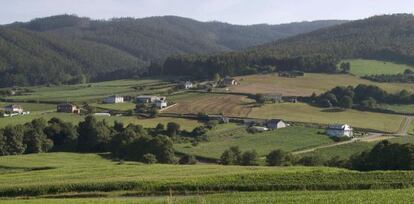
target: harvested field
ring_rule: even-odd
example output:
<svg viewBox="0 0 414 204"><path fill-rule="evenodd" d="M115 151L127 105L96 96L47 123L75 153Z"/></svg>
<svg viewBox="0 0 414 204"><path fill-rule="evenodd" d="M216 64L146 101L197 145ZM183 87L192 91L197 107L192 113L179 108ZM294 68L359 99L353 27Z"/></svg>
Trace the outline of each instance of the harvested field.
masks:
<svg viewBox="0 0 414 204"><path fill-rule="evenodd" d="M409 84L395 83L378 83L367 80L365 80L355 76L344 74L322 74L306 73L305 76L294 78L280 77L276 74L257 75L253 75L237 77L240 81L240 85L231 87L228 89L232 92L245 93L278 93L287 96L309 96L313 93L319 94L338 86L346 86L350 85L355 86L359 84L365 84L376 85L389 92L394 93L405 89L414 92L414 86Z"/></svg>
<svg viewBox="0 0 414 204"><path fill-rule="evenodd" d="M186 94L186 97L182 96L175 98L174 102L178 104L165 111L167 113L197 113L218 114L222 113L228 116L240 116L244 117L248 116L252 109L253 105L253 100L249 99L245 96L224 94L191 94Z"/></svg>

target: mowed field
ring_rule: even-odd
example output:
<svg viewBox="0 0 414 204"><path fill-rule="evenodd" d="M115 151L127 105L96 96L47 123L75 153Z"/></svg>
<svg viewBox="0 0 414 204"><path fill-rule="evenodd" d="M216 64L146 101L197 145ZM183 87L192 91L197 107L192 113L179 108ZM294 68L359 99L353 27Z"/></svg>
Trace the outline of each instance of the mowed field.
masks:
<svg viewBox="0 0 414 204"><path fill-rule="evenodd" d="M321 108L302 103L276 103L274 104L267 104L262 107L253 109L249 115L249 117L258 118L280 118L289 121L316 123L328 124L335 123L342 123L349 124L355 127L371 129L388 132L396 132L400 127L405 116L398 115L377 113L352 110L340 110Z"/></svg>
<svg viewBox="0 0 414 204"><path fill-rule="evenodd" d="M351 68L350 72L355 75L358 76L374 75L379 74L398 74L402 73L407 69L413 70L414 72L414 67L407 65L403 64L399 64L391 62L382 61L374 60L352 59L350 60L344 60L344 62L348 62L351 64Z"/></svg>
<svg viewBox="0 0 414 204"><path fill-rule="evenodd" d="M178 104L164 112L171 113L193 113L222 114L230 116L239 116L244 117L248 116L252 108L254 100L249 99L245 96L226 94L197 93L189 93L170 97L169 100L173 100L173 101Z"/></svg>
<svg viewBox="0 0 414 204"><path fill-rule="evenodd" d="M238 126L234 124L227 124L225 125L220 125L214 129L207 133L209 140L208 142L201 142L196 146L192 146L191 143L175 144L175 149L180 152L210 158L219 159L221 154L227 149L232 146L239 146L241 150L256 150L260 156L264 156L273 150L280 149L287 151L291 151L304 149L326 144L334 143L332 140L324 134L318 134L318 132L324 132L324 130L313 128L308 128L299 126L295 126L268 132L251 134L247 132L245 126Z"/></svg>
<svg viewBox="0 0 414 204"><path fill-rule="evenodd" d="M53 102L57 103L70 101L71 102L100 102L104 97L116 94L119 95L131 95L133 96L143 94L148 94L164 92L171 88L174 85L162 80L154 79L142 79L140 80L119 80L95 83L72 85L51 86L51 87L44 86L34 87L26 87L32 91L21 95L8 97L5 99L23 102L31 101L38 102Z"/></svg>
<svg viewBox="0 0 414 204"><path fill-rule="evenodd" d="M276 74L253 75L236 77L240 81L240 85L228 88L230 92L243 93L278 93L287 96L309 96L313 93L319 94L338 86L355 86L362 84L376 85L389 92L394 93L405 89L414 92L414 85L401 83L379 83L359 78L359 77L346 74L327 74L305 73L306 76L294 78L280 77Z"/></svg>
<svg viewBox="0 0 414 204"><path fill-rule="evenodd" d="M143 126L147 128L153 128L159 123L166 125L170 122L175 122L180 124L181 128L190 131L196 127L202 125L202 124L195 120L184 119L180 118L158 117L159 118L142 119L132 116L113 116L109 117L103 116L95 116L99 120L104 120L111 125L115 122L114 121L122 122L126 125L131 124L138 124ZM73 114L52 112L50 113L39 112L35 112L29 115L9 117L0 118L0 128L3 128L8 125L12 125L23 124L31 121L38 118L43 118L47 121L54 117L61 119L65 122L69 122L77 125L81 121L83 121L85 116Z"/></svg>

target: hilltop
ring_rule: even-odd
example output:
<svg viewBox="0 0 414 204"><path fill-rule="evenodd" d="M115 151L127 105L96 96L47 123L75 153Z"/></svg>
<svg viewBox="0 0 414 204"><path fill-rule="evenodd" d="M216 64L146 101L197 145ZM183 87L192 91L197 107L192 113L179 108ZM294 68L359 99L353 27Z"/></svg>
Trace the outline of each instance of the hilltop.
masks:
<svg viewBox="0 0 414 204"><path fill-rule="evenodd" d="M161 62L170 55L183 54L203 54L238 50L294 35L315 30L324 27L339 24L345 21L323 21L307 22L278 25L261 25L241 26L218 22L200 22L195 20L173 16L153 17L139 19L129 18L119 18L108 20L95 20L69 15L62 15L36 19L26 23L14 23L0 27L0 86L27 85L70 83L78 83L86 81L98 81L111 79L131 77L131 69L134 75L141 75L145 68L152 62Z"/></svg>
<svg viewBox="0 0 414 204"><path fill-rule="evenodd" d="M398 62L399 63L414 64L414 52L412 48L414 45L414 16L410 14L397 14L393 15L376 16L365 19L340 24L276 41L259 46L240 52L230 52L222 54L210 55L187 56L171 57L164 66L164 72L168 73L193 74L208 76L214 73L219 73L223 75L239 75L263 71L263 67L267 65L276 66L278 70L299 70L307 72L335 72L336 66L342 59L360 58L365 59L373 59Z"/></svg>

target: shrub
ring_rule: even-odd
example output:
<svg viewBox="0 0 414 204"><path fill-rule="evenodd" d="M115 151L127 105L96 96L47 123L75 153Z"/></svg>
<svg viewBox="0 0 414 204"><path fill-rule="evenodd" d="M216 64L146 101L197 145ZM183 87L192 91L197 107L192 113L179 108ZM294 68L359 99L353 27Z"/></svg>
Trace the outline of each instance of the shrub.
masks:
<svg viewBox="0 0 414 204"><path fill-rule="evenodd" d="M247 151L242 154L241 159L241 164L247 166L254 166L258 165L258 155L256 151L254 150L250 151Z"/></svg>
<svg viewBox="0 0 414 204"><path fill-rule="evenodd" d="M184 155L184 156L180 158L179 163L180 164L190 164L192 165L197 163L197 162L196 158L192 155Z"/></svg>
<svg viewBox="0 0 414 204"><path fill-rule="evenodd" d="M293 160L293 155L292 155L289 153L282 150L272 150L266 157L266 162L268 166L283 166L292 165L294 158Z"/></svg>
<svg viewBox="0 0 414 204"><path fill-rule="evenodd" d="M155 155L150 153L146 153L148 154L144 154L142 158L142 162L148 164L152 164L157 163L157 160Z"/></svg>

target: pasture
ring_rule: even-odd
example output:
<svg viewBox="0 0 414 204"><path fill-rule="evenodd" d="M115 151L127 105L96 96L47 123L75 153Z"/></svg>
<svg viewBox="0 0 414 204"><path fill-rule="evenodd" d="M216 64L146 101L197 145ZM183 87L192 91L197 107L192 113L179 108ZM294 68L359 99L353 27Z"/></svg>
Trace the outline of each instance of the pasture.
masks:
<svg viewBox="0 0 414 204"><path fill-rule="evenodd" d="M327 74L305 73L305 76L294 78L280 77L276 74L266 74L252 75L236 77L240 81L240 85L228 88L230 92L243 93L278 93L287 96L309 96L313 93L319 94L338 86L356 86L360 84L376 85L389 92L394 93L405 89L414 92L414 86L402 83L379 83L359 78L359 77L346 74Z"/></svg>
<svg viewBox="0 0 414 204"><path fill-rule="evenodd" d="M100 102L104 97L116 94L119 95L130 95L135 96L141 94L163 93L169 90L174 85L162 80L150 79L142 79L138 80L119 80L103 82L74 85L47 86L29 87L27 88L32 92L25 93L22 95L10 96L5 99L23 102L31 101L34 102L52 102L57 103L70 101L71 102Z"/></svg>
<svg viewBox="0 0 414 204"><path fill-rule="evenodd" d="M377 106L379 107L378 108L385 110L394 111L392 112L403 114L414 114L414 105L412 104L390 104L392 105L385 104L381 104Z"/></svg>
<svg viewBox="0 0 414 204"><path fill-rule="evenodd" d="M309 128L297 126L291 127L260 133L248 133L245 126L239 126L232 124L225 125L221 125L207 133L209 137L209 142L201 142L196 146L192 146L191 143L175 144L175 149L180 152L210 158L219 159L224 150L225 150L232 146L239 146L242 151L249 150L256 150L260 156L264 156L274 149L281 149L287 151L291 151L304 149L326 144L334 143L333 141L323 134L318 134L318 132L324 132L324 130L313 128Z"/></svg>
<svg viewBox="0 0 414 204"><path fill-rule="evenodd" d="M186 192L190 193L238 191L250 191L321 190L347 190L376 189L381 188L386 189L408 187L414 187L414 171L389 171L359 172L336 168L320 167L282 167L244 166L198 165L165 165L161 164L147 165L135 162L119 162L107 159L107 155L66 153L47 153L43 154L37 154L13 156L4 156L0 161L1 168L10 170L0 172L0 197L55 195L68 193L72 196L82 196L82 192L97 196L103 196L118 192L120 196L133 195L144 195L160 193L170 193L175 195Z"/></svg>
<svg viewBox="0 0 414 204"><path fill-rule="evenodd" d="M122 122L126 125L131 124L138 124L143 126L147 128L151 128L155 127L159 122L165 125L169 122L175 122L180 124L181 128L190 131L196 127L202 125L198 121L179 118L157 117L159 118L142 119L132 116L113 116L109 117L105 116L95 116L99 120L104 120L112 125L115 121ZM54 117L58 118L65 122L69 122L77 125L81 120L82 122L85 116L80 115L64 113L58 113L54 112L48 113L39 112L35 112L29 115L9 117L0 118L0 129L8 125L12 125L23 124L31 121L37 118L43 118L47 121Z"/></svg>
<svg viewBox="0 0 414 204"><path fill-rule="evenodd" d="M414 67L407 65L403 64L399 64L391 62L374 60L354 59L350 59L352 60L345 60L342 62L349 62L351 66L351 68L350 72L355 75L358 76L374 75L379 74L398 74L403 73L406 69L410 69L414 71Z"/></svg>
<svg viewBox="0 0 414 204"><path fill-rule="evenodd" d="M267 104L262 107L254 108L249 115L249 117L258 118L281 118L288 121L292 121L312 123L330 124L333 123L345 123L356 127L388 132L397 132L403 120L404 116L398 115L367 112L352 110L341 110L321 108L302 103L276 103L274 104Z"/></svg>

